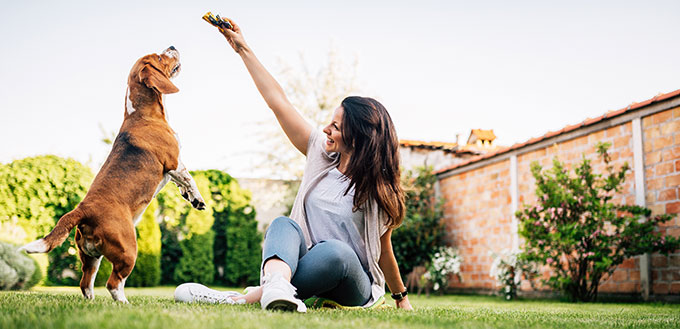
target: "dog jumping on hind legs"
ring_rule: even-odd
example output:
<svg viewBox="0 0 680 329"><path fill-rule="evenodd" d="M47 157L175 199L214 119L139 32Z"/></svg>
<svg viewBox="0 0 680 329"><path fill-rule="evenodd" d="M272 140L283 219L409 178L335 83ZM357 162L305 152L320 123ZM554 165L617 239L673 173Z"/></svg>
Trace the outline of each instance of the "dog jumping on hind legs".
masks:
<svg viewBox="0 0 680 329"><path fill-rule="evenodd" d="M135 227L150 202L163 187L171 180L178 186L182 195L197 209L205 210L205 203L198 190L196 184L181 160L179 142L176 134L168 124L163 94L172 94L180 90L169 80L178 75L181 66L177 49L171 46L160 54L149 54L139 59L130 71L125 102L124 120L107 159L97 175L85 197L75 209L61 217L53 230L47 236L19 248L29 253L46 253L64 242L73 228L77 226L75 237L82 265L81 291L86 299L94 299L94 282L102 257L106 257L114 266L106 285L114 300L127 303L124 291L125 281L134 267L137 255Z"/></svg>

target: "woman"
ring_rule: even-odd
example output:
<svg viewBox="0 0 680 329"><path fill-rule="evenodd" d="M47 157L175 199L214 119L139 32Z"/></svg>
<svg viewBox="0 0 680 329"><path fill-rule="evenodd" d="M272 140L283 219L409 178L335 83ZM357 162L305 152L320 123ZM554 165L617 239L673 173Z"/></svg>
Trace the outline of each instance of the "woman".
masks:
<svg viewBox="0 0 680 329"><path fill-rule="evenodd" d="M371 98L347 97L334 112L331 123L324 128L322 133L314 130L289 102L281 87L262 65L246 43L237 24L233 24L233 30L220 30L232 47L241 57L262 96L273 112L290 141L307 159L302 181L289 218L281 216L272 222L265 236L261 282L261 286L251 289L244 295L232 292L219 292L197 284L185 284L178 287L174 296L181 301L202 301L228 303L261 303L263 309L276 309L305 312L306 308L302 300L314 296L329 298L342 305L371 307L381 301L385 293L384 284L388 285L398 308L412 310L391 245L391 230L401 224L404 214L403 192L399 184L400 175L397 136L389 114L379 102Z"/></svg>

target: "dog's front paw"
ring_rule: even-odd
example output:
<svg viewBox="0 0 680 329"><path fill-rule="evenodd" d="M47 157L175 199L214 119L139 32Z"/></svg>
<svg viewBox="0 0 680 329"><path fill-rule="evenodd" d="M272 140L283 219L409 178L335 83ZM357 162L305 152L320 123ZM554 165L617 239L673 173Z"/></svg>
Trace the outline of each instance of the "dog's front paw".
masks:
<svg viewBox="0 0 680 329"><path fill-rule="evenodd" d="M206 206L203 200L202 200L198 198L196 199L195 199L191 202L193 207L199 210L205 210Z"/></svg>

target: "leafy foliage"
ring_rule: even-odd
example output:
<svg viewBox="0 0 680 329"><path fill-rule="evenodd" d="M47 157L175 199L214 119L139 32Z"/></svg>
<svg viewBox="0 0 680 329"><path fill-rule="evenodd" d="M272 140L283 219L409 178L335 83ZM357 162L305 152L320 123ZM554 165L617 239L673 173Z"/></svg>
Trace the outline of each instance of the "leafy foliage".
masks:
<svg viewBox="0 0 680 329"><path fill-rule="evenodd" d="M60 217L74 208L84 197L93 178L92 173L89 168L72 159L65 159L51 155L20 159L6 165L0 165L0 222L4 227L11 226L18 226L22 234L11 242L20 243L29 242L45 235L50 232ZM48 283L73 285L78 283L79 271L78 260L75 252L74 231L64 244L49 253Z"/></svg>
<svg viewBox="0 0 680 329"><path fill-rule="evenodd" d="M392 239L393 249L402 274L410 273L414 267L430 263L431 259L443 244L445 230L441 220L443 216L442 201L437 199L434 194L434 185L437 180L430 167L416 168L416 172L408 171L402 179L402 186L405 192L405 198L406 212L404 220L401 226L393 231Z"/></svg>
<svg viewBox="0 0 680 329"><path fill-rule="evenodd" d="M160 283L161 275L161 233L159 225L156 221L156 212L158 208L158 202L154 199L149 205L142 216L142 218L136 228L137 236L137 257L135 267L126 282L126 286L141 286L146 287L155 286Z"/></svg>
<svg viewBox="0 0 680 329"><path fill-rule="evenodd" d="M226 173L217 170L197 171L196 175L206 177L210 182L211 197L213 201L214 223L212 228L215 233L215 239L213 247L214 254L215 282L220 284L242 286L253 284L258 284L262 251L261 249L262 235L257 228L256 214L250 202L251 197L249 192L241 188L236 180Z"/></svg>
<svg viewBox="0 0 680 329"><path fill-rule="evenodd" d="M594 174L589 160L584 157L581 163L576 167L572 176L558 159L554 159L552 169L545 172L536 162L530 167L536 182L536 193L538 197L538 205L525 207L516 213L520 223L519 234L526 239L522 259L547 265L551 270L550 276L544 283L569 295L572 300L585 301L596 300L600 281L613 273L618 265L628 258L641 254L655 252L669 253L680 246L680 239L669 236L663 237L655 228L660 224L670 220L672 215L651 216L651 211L643 207L628 205L616 205L611 202L612 198L620 189L630 168L626 163L618 170L614 170L607 152L609 144L598 143L598 152L607 166L607 175Z"/></svg>
<svg viewBox="0 0 680 329"><path fill-rule="evenodd" d="M181 256L177 259L168 259L160 265L171 265L163 269L165 279L170 279L169 273L172 273L171 281L167 283L194 282L200 282L206 284L212 283L214 277L213 258L213 251L214 233L211 229L214 221L212 208L213 204L212 199L204 196L210 195L209 180L205 178L192 173L198 188L206 203L206 209L202 211L194 209L180 194L175 184L169 184L158 194L159 212L163 219L164 233L175 236L161 240L164 242L170 242L179 244L179 251L176 245L168 246L168 251ZM166 245L162 245L162 252L166 251Z"/></svg>

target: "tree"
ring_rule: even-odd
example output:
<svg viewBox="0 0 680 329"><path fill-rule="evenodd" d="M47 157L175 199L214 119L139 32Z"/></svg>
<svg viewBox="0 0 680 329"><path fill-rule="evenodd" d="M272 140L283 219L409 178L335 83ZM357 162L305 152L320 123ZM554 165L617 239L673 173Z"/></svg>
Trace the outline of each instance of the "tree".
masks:
<svg viewBox="0 0 680 329"><path fill-rule="evenodd" d="M530 168L536 181L536 194L538 198L538 206L526 206L515 214L520 222L519 234L526 239L521 258L550 267L550 276L544 283L557 290L565 292L573 301L596 301L600 281L612 275L618 265L628 258L645 253L660 252L667 254L680 247L680 239L669 236L662 237L656 228L660 224L672 219L672 215L651 216L651 210L638 206L613 204L611 200L624 182L627 173L630 169L627 163L618 170L614 170L607 152L610 143L598 143L598 153L606 164L607 175L594 174L589 160L584 157L572 175L556 157L553 161L553 168L545 173L535 161Z"/></svg>

